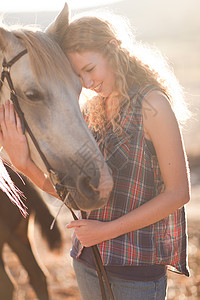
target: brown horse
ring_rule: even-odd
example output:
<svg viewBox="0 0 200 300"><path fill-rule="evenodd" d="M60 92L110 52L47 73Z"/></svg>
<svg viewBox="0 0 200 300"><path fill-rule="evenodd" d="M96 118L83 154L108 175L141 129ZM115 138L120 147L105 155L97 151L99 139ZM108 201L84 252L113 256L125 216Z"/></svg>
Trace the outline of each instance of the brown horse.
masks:
<svg viewBox="0 0 200 300"><path fill-rule="evenodd" d="M62 243L61 233L58 227L57 223L55 223L53 230L50 230L50 226L53 220L53 217L43 200L40 194L29 180L20 174L20 177L11 167L5 166L11 178L23 193L26 198L25 203L28 208L29 215L25 218L20 214L19 209L10 202L6 193L0 190L0 299L5 300L12 300L14 289L13 278L10 278L5 269L2 254L4 245L8 244L13 251L15 252L29 276L31 286L32 286L39 300L49 300L48 291L45 273L44 273L35 256L32 250L28 235L28 228L30 217L34 213L36 221L39 224L43 238L45 239L50 250L61 249Z"/></svg>

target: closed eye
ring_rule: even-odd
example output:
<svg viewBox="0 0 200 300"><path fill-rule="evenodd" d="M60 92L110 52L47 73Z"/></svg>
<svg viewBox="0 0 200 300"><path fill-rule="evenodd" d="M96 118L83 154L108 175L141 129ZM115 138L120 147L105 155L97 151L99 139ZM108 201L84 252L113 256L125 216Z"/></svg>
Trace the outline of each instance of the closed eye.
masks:
<svg viewBox="0 0 200 300"><path fill-rule="evenodd" d="M93 71L95 68L95 66L89 69L85 70L85 72L89 73ZM80 74L76 73L76 74L79 78L81 81L81 77L82 78Z"/></svg>
<svg viewBox="0 0 200 300"><path fill-rule="evenodd" d="M25 92L25 94L26 96L29 100L37 102L37 101L41 101L43 98L43 94L39 91L35 89L31 89Z"/></svg>
<svg viewBox="0 0 200 300"><path fill-rule="evenodd" d="M93 67L85 71L87 72L88 72L88 73L92 71L95 67Z"/></svg>

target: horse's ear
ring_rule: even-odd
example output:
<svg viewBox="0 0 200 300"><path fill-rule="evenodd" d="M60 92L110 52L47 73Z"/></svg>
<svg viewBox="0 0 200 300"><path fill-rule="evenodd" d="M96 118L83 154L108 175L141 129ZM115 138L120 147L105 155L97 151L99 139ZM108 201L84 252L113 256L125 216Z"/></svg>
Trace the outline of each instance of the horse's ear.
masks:
<svg viewBox="0 0 200 300"><path fill-rule="evenodd" d="M12 53L16 49L13 46L13 44L14 42L16 46L18 42L18 40L13 33L13 32L8 29L3 25L4 26L0 26L0 51L5 54L5 52L9 52L8 51Z"/></svg>
<svg viewBox="0 0 200 300"><path fill-rule="evenodd" d="M8 41L8 37L10 33L11 32L9 32L5 29L2 27L0 27L0 51L3 52L4 52L4 51L6 48Z"/></svg>
<svg viewBox="0 0 200 300"><path fill-rule="evenodd" d="M69 22L69 9L67 3L65 3L64 7L62 10L51 24L45 29L45 33L46 33L59 44L62 40L68 26Z"/></svg>

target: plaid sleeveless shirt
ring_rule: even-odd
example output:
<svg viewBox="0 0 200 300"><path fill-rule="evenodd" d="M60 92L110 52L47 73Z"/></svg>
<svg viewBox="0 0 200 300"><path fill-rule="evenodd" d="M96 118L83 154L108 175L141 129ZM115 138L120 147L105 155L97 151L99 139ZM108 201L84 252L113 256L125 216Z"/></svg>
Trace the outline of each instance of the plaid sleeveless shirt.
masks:
<svg viewBox="0 0 200 300"><path fill-rule="evenodd" d="M150 86L140 90L135 85L130 91L129 95L131 99L130 105L125 107L121 110L121 119L120 124L124 134L116 134L112 129L112 125L108 125L105 137L98 136L94 135L105 160L112 171L114 186L107 204L102 208L88 213L88 219L93 219L106 222L116 219L135 209L153 198L164 190L164 185L155 151L152 143L146 140L143 129L142 102L146 94L158 88ZM157 264L162 264L167 265L169 269L189 276L187 264L187 240L186 227L185 208L184 206L167 217L154 224L120 236L116 238L101 243L98 246L104 266L143 266ZM74 233L72 251L78 259L83 248ZM151 110L155 108L148 106Z"/></svg>

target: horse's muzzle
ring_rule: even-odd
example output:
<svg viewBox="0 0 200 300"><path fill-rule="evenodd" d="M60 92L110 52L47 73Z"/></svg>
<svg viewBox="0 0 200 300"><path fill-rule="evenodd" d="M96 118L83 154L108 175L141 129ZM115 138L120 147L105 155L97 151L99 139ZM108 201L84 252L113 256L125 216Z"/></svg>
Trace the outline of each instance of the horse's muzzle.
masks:
<svg viewBox="0 0 200 300"><path fill-rule="evenodd" d="M91 177L82 173L78 177L76 180L72 177L66 174L58 174L59 179L59 183L55 184L58 194L62 195L63 200L68 191L70 194L67 200L66 205L73 209L79 210L88 211L94 210L103 207L107 202L109 193L103 194L101 198L101 190L99 189L100 177L98 172L96 176Z"/></svg>

